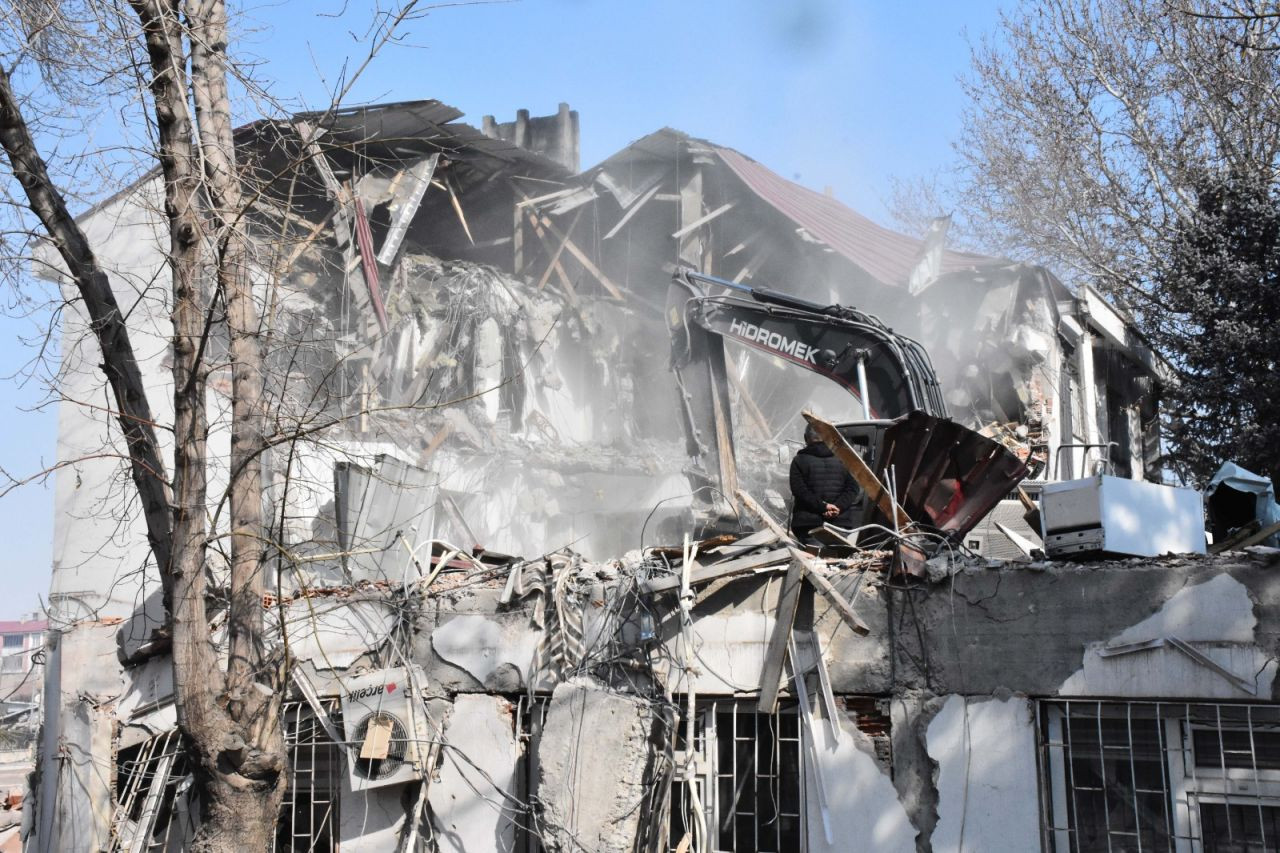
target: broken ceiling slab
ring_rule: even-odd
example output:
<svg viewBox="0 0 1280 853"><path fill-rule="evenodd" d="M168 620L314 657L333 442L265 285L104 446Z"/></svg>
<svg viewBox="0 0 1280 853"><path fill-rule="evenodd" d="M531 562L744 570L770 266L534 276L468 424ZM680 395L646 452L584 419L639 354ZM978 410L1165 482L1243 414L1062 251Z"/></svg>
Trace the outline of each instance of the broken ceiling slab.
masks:
<svg viewBox="0 0 1280 853"><path fill-rule="evenodd" d="M464 670L486 689L508 693L517 692L525 687L526 674L531 671L540 638L539 633L531 628L524 613L512 615L461 614L441 623L431 630L431 646L441 659Z"/></svg>
<svg viewBox="0 0 1280 853"><path fill-rule="evenodd" d="M589 850L599 853L631 853L638 831L650 782L646 777L651 767L651 741L660 725L653 704L638 696L625 694L587 678L576 678L559 684L553 692L537 748L539 775L537 797L546 816L544 846L549 853Z"/></svg>

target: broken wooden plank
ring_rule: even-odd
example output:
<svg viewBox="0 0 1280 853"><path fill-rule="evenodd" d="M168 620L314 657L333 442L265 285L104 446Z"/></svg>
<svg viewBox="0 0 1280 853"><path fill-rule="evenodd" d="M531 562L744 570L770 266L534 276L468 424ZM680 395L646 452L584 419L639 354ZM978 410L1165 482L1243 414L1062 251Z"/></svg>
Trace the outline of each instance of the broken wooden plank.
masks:
<svg viewBox="0 0 1280 853"><path fill-rule="evenodd" d="M795 545L795 539L753 498L740 488L736 493L738 497L746 507L764 523L768 529L774 533L778 538Z"/></svg>
<svg viewBox="0 0 1280 853"><path fill-rule="evenodd" d="M773 628L762 668L757 709L759 713L771 715L776 712L778 694L788 647L797 610L805 571L802 562L793 560L784 578Z"/></svg>
<svg viewBox="0 0 1280 853"><path fill-rule="evenodd" d="M475 241L470 229L460 201L458 193L455 187L455 181L446 173L445 180L445 185L448 191L452 205L458 217L468 241L474 246Z"/></svg>
<svg viewBox="0 0 1280 853"><path fill-rule="evenodd" d="M671 235L672 239L678 239L690 233L703 225L708 223L734 208L734 202L728 202L718 208L691 222Z"/></svg>
<svg viewBox="0 0 1280 853"><path fill-rule="evenodd" d="M579 208L567 230L564 239L559 242L536 286L537 291L543 290L552 273L559 264L559 260L565 249L566 244L580 220L583 210Z"/></svg>
<svg viewBox="0 0 1280 853"><path fill-rule="evenodd" d="M699 564L690 572L690 585L704 584L721 578L752 571L771 565L775 565L786 561L789 555L788 548L779 548L765 552L705 565ZM638 583L641 593L657 593L677 588L680 584L680 578L672 575L652 579Z"/></svg>
<svg viewBox="0 0 1280 853"><path fill-rule="evenodd" d="M294 246L283 267L284 272L287 273L301 256L319 236L334 215L335 211L330 211L317 223L312 228L304 238Z"/></svg>
<svg viewBox="0 0 1280 853"><path fill-rule="evenodd" d="M777 536L770 530L761 530L727 543L707 547L707 551L722 557L729 557L736 556L758 547L771 544L777 540Z"/></svg>
<svg viewBox="0 0 1280 853"><path fill-rule="evenodd" d="M1228 546L1229 548L1242 549L1257 544L1274 535L1280 533L1280 522L1264 527L1249 535L1243 539Z"/></svg>
<svg viewBox="0 0 1280 853"><path fill-rule="evenodd" d="M659 188L660 184L656 184L645 193L632 204L625 212L609 232L605 234L602 240L607 240L616 235L645 204L655 196Z"/></svg>
<svg viewBox="0 0 1280 853"><path fill-rule="evenodd" d="M821 572L815 559L797 548L789 548L792 558L802 564L807 578L824 598L834 606L845 623L858 635L866 636L870 633L869 629L857 616L848 602Z"/></svg>
<svg viewBox="0 0 1280 853"><path fill-rule="evenodd" d="M1209 546L1208 550L1210 554L1217 554L1231 549L1240 547L1240 544L1255 534L1262 528L1259 520L1254 519L1244 525L1222 541Z"/></svg>
<svg viewBox="0 0 1280 853"><path fill-rule="evenodd" d="M905 527L911 523L911 519L899 505L895 502L881 482L857 453L847 442L835 426L807 410L801 413L806 421L816 429L823 440L850 473L861 488L869 501L878 507L887 519L895 520L899 528Z"/></svg>
<svg viewBox="0 0 1280 853"><path fill-rule="evenodd" d="M529 213L556 238L565 242L565 247L600 284L616 299L623 300L624 296L622 292L595 264L587 254L557 228L548 217Z"/></svg>
<svg viewBox="0 0 1280 853"><path fill-rule="evenodd" d="M391 207L392 222L377 255L378 262L388 267L394 259L408 230L409 225L419 208L432 179L439 157L439 153L434 153L407 169L402 174L414 182L403 197L396 198Z"/></svg>
<svg viewBox="0 0 1280 853"><path fill-rule="evenodd" d="M433 436L429 441L427 445L419 456L418 464L423 465L434 454L453 431L453 423L447 421Z"/></svg>

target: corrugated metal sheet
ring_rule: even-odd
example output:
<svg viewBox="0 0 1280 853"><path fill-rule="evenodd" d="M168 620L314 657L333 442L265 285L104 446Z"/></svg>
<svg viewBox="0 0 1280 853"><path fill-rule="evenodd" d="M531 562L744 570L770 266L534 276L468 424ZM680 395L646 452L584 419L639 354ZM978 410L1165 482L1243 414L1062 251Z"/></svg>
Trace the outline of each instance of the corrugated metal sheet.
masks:
<svg viewBox="0 0 1280 853"><path fill-rule="evenodd" d="M451 159L464 161L486 173L518 169L520 173L543 178L566 179L572 175L568 169L547 157L520 147L507 140L491 138L472 126L455 121L464 114L456 108L435 100L422 100L348 108L331 112L300 113L292 117L294 121L303 120L323 126L328 134L327 145L345 145L370 149L387 149L387 156L396 155L408 159L439 151Z"/></svg>
<svg viewBox="0 0 1280 853"><path fill-rule="evenodd" d="M732 149L716 147L715 151L723 161L755 194L833 250L860 267L875 279L892 286L904 286L921 253L922 241L883 227L849 208L837 200L799 185L783 178L759 163ZM942 273L1008 263L1004 260L964 252L944 251L942 265Z"/></svg>

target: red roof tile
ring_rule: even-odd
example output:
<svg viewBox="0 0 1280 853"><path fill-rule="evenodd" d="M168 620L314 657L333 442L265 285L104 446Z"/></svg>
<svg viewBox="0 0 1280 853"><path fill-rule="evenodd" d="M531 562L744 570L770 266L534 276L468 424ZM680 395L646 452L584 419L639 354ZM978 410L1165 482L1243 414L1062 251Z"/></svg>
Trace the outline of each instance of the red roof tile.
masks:
<svg viewBox="0 0 1280 853"><path fill-rule="evenodd" d="M894 286L905 286L921 254L922 240L905 235L879 225L833 198L806 188L783 178L759 163L734 150L716 147L715 151L737 176L759 197L818 239L883 283ZM946 250L943 255L942 272L1008 263L1004 260L971 253Z"/></svg>

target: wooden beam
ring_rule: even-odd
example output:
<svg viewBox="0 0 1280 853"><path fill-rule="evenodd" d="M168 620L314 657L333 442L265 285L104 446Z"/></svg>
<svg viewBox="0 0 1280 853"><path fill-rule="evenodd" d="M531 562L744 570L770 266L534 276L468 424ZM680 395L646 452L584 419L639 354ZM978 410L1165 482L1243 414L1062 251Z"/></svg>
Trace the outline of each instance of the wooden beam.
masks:
<svg viewBox="0 0 1280 853"><path fill-rule="evenodd" d="M1241 538L1237 536L1224 541L1221 546L1215 546L1210 553L1220 553L1227 550L1240 549L1261 543L1265 539L1280 533L1280 521L1262 528Z"/></svg>
<svg viewBox="0 0 1280 853"><path fill-rule="evenodd" d="M762 668L757 709L759 713L771 715L776 712L778 693L788 647L803 585L804 569L801 561L793 560L784 578L775 617L775 621L766 652Z"/></svg>
<svg viewBox="0 0 1280 853"><path fill-rule="evenodd" d="M656 184L640 197L631 205L608 233L603 236L602 240L607 240L615 236L638 211L650 200L657 194L660 184Z"/></svg>
<svg viewBox="0 0 1280 853"><path fill-rule="evenodd" d="M779 538L795 545L795 540L758 502L742 489L738 489L736 493L740 501L755 515Z"/></svg>
<svg viewBox="0 0 1280 853"><path fill-rule="evenodd" d="M559 261L568 241L580 219L584 208L579 208L567 230L564 239L559 242L536 286L537 291L543 290L554 269L559 265Z"/></svg>
<svg viewBox="0 0 1280 853"><path fill-rule="evenodd" d="M572 306L577 307L579 303L576 292L567 273L557 257L549 266L555 270L562 286L565 290L566 298ZM526 211L535 233L550 253L552 250L550 238L539 222L536 216Z"/></svg>
<svg viewBox="0 0 1280 853"><path fill-rule="evenodd" d="M539 216L531 213L553 236L565 242L565 247L600 283L614 298L621 300L625 298L623 293L595 264L586 253L581 250L576 244L565 235L545 216Z"/></svg>
<svg viewBox="0 0 1280 853"><path fill-rule="evenodd" d="M463 229L470 243L474 245L475 241L468 224L456 189L454 185L455 183L450 177L448 173L445 174L445 184L448 191L452 205L459 219Z"/></svg>
<svg viewBox="0 0 1280 853"><path fill-rule="evenodd" d="M870 633L869 629L857 616L848 602L821 572L816 560L804 552L794 547L789 549L793 559L801 563L804 568L806 577L814 586L835 608L847 625L858 635L865 636Z"/></svg>
<svg viewBox="0 0 1280 853"><path fill-rule="evenodd" d="M868 500L878 507L887 518L894 519L900 528L911 524L911 519L889 494L887 490L867 465L840 434L835 426L823 420L806 409L802 414L806 421L816 429L823 440L847 469L864 492Z"/></svg>
<svg viewBox="0 0 1280 853"><path fill-rule="evenodd" d="M690 577L690 586L699 585L733 575L752 571L766 566L779 564L787 560L789 552L786 547L706 565L700 564L692 570ZM655 593L675 589L681 585L680 577L673 575L669 575L642 582L638 585L642 592Z"/></svg>
<svg viewBox="0 0 1280 853"><path fill-rule="evenodd" d="M726 369L730 382L739 395L744 407L747 411L751 421L756 426L761 438L768 440L773 436L767 420L759 408L739 375L737 364L727 350L725 351Z"/></svg>
<svg viewBox="0 0 1280 853"><path fill-rule="evenodd" d="M717 218L734 207L734 202L728 202L718 208L691 222L671 235L672 239L678 239Z"/></svg>

